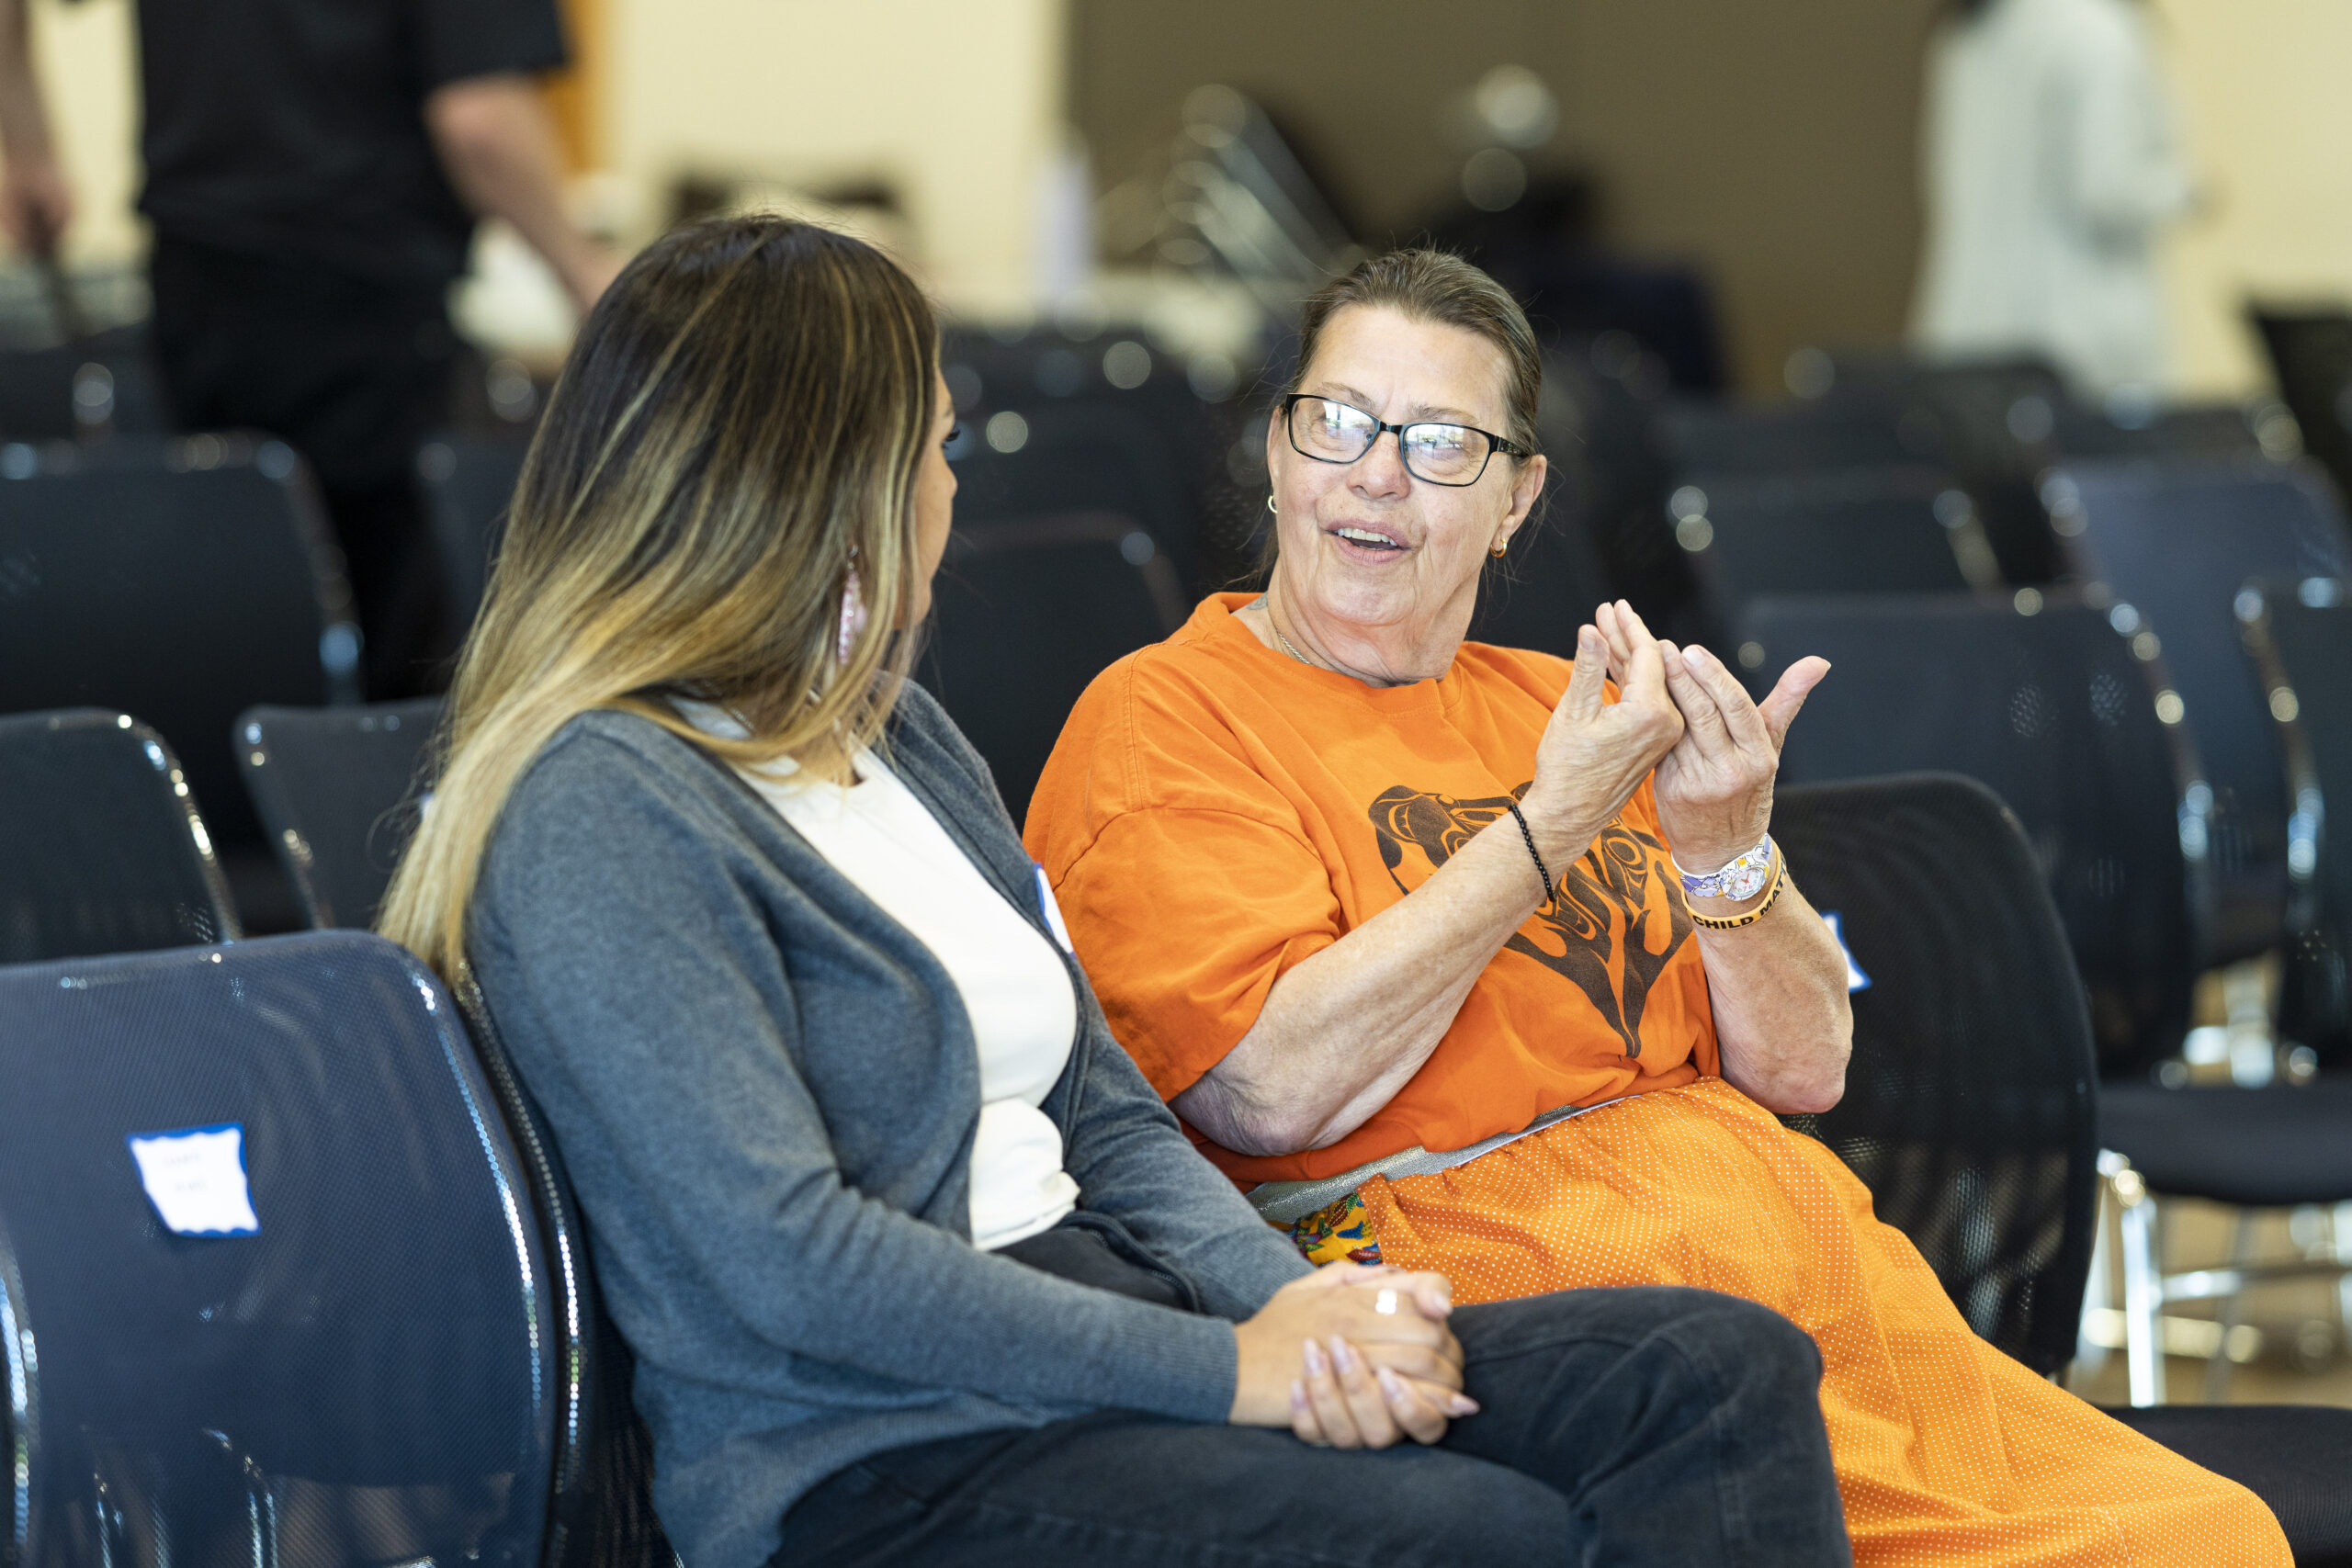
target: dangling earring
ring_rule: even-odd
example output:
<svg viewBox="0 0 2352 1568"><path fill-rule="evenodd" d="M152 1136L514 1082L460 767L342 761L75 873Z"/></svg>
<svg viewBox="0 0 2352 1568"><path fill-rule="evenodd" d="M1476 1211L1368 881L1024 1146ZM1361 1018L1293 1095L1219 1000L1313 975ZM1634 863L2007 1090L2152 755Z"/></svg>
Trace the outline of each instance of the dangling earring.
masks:
<svg viewBox="0 0 2352 1568"><path fill-rule="evenodd" d="M862 597L859 575L854 564L848 571L841 601L837 642L837 662L844 667L849 663L855 642L866 626L868 616Z"/></svg>

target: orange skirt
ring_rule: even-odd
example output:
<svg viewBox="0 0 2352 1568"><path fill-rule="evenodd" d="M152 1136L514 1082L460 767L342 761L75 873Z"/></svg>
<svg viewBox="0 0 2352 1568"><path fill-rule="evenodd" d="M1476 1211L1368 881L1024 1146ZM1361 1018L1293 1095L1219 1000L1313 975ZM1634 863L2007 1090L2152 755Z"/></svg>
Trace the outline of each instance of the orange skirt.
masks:
<svg viewBox="0 0 2352 1568"><path fill-rule="evenodd" d="M2253 1494L2162 1449L2030 1371L1973 1334L1908 1239L1873 1218L1868 1191L1824 1145L1791 1132L1734 1088L1713 1079L1631 1099L1564 1122L1442 1174L1368 1181L1359 1193L1385 1263L1446 1274L1461 1302L1483 1302L1578 1287L1668 1283L1707 1288L1767 1304L1807 1330L1824 1355L1822 1403L1857 1563L1871 1568L1975 1568L1979 1565L2290 1567L2290 1555L2274 1517Z"/></svg>

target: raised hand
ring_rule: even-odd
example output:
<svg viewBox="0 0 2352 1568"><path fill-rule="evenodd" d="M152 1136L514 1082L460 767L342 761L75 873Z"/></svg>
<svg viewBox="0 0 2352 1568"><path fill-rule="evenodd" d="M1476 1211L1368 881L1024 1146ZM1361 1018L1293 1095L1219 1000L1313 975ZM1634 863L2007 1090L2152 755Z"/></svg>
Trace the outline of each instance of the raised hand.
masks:
<svg viewBox="0 0 2352 1568"><path fill-rule="evenodd" d="M1602 605L1594 624L1580 628L1573 675L1538 746L1535 777L1521 805L1548 865L1557 870L1578 858L1683 735L1685 721L1668 692L1661 646L1643 629L1638 637L1624 637L1622 659L1605 633L1615 629L1613 607ZM1621 694L1614 704L1606 702L1602 680L1614 663Z"/></svg>
<svg viewBox="0 0 2352 1568"><path fill-rule="evenodd" d="M1666 688L1684 721L1681 736L1657 765L1657 793L1661 825L1679 862L1693 872L1711 872L1755 846L1769 827L1780 752L1788 729L1810 692L1830 670L1827 661L1811 656L1790 666L1760 706L1749 698L1741 682L1709 651L1655 640L1631 607L1622 603L1602 606L1595 616L1615 667L1627 668L1654 648L1663 668Z"/></svg>

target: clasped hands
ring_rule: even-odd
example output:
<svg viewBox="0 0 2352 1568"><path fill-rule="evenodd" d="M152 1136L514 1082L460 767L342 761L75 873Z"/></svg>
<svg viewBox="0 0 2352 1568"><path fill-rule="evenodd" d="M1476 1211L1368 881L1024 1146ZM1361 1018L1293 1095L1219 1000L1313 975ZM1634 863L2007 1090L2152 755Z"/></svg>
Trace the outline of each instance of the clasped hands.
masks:
<svg viewBox="0 0 2352 1568"><path fill-rule="evenodd" d="M1792 664L1760 705L1750 699L1739 680L1709 651L1658 640L1623 600L1598 606L1592 623L1580 628L1574 673L1538 747L1536 775L1521 805L1548 864L1562 869L1578 857L1654 771L1659 823L1679 863L1694 873L1711 873L1755 846L1768 829L1781 747L1805 697L1830 670L1827 661L1811 656ZM1604 702L1601 676L1619 682L1619 701Z"/></svg>
<svg viewBox="0 0 2352 1568"><path fill-rule="evenodd" d="M1250 1319L1235 1326L1239 1370L1230 1421L1236 1425L1288 1426L1300 1439L1316 1446L1384 1449L1406 1438L1427 1445L1441 1439L1452 1419L1476 1413L1478 1406L1462 1393L1463 1349L1445 1321L1452 1310L1451 1291L1442 1275L1340 1262L1285 1285Z"/></svg>

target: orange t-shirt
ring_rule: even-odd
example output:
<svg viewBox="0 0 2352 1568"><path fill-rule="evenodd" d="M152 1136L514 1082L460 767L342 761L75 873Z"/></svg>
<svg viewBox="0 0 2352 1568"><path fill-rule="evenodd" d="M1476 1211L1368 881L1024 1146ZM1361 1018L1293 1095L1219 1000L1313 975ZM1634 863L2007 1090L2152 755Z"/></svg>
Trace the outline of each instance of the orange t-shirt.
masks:
<svg viewBox="0 0 2352 1568"><path fill-rule="evenodd" d="M1536 745L1568 680L1570 665L1552 656L1465 642L1443 678L1384 690L1271 651L1231 615L1250 594L1206 599L1171 638L1121 660L1095 680L1075 707L1031 800L1025 840L1045 869L1113 1030L1164 1098L1178 1095L1222 1059L1250 1028L1278 978L1420 886L1465 838L1499 816L1532 780ZM1646 783L1576 865L1552 868L1561 897L1528 919L1479 976L1434 1054L1390 1103L1329 1148L1274 1158L1240 1156L1193 1134L1206 1155L1239 1182L1324 1177L1415 1145L1445 1151L1521 1128L1548 1110L1686 1084L1718 1069L1706 978Z"/></svg>

